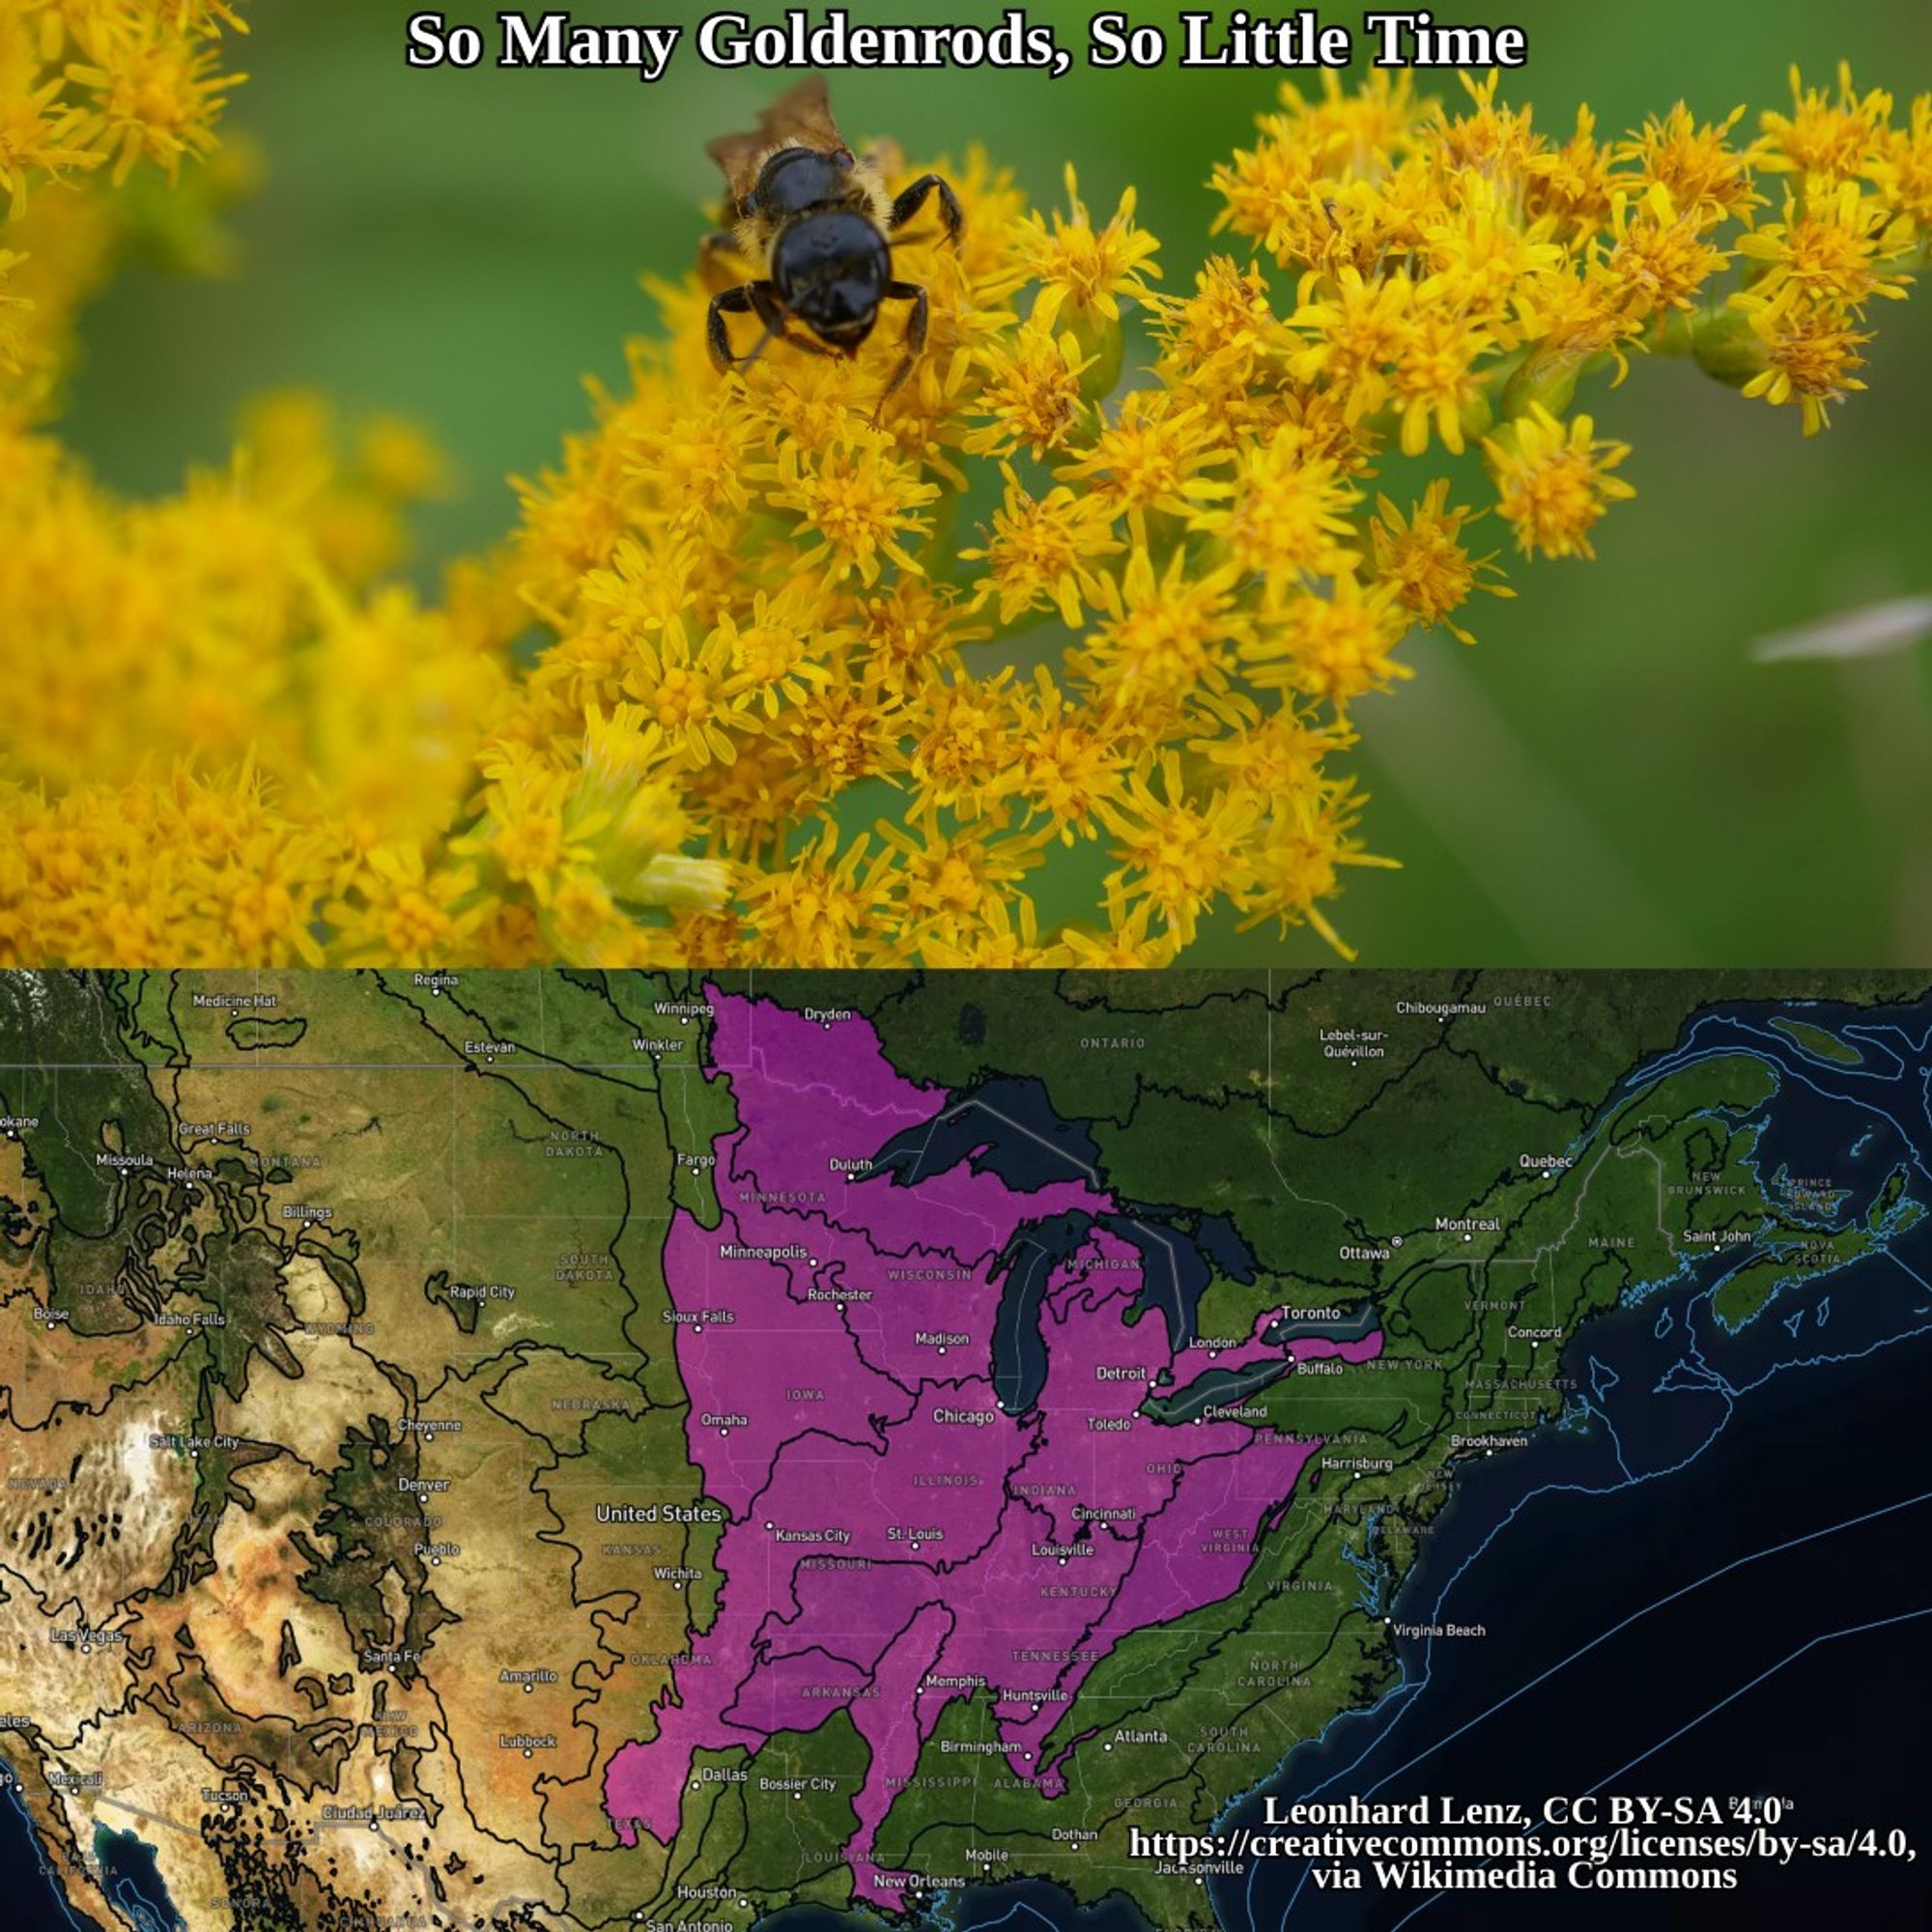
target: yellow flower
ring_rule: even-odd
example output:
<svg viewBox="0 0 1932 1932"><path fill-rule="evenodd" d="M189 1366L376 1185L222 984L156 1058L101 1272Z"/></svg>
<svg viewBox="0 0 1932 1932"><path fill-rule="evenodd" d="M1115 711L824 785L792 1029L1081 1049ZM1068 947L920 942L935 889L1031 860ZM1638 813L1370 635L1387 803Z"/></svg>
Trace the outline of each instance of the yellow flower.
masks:
<svg viewBox="0 0 1932 1932"><path fill-rule="evenodd" d="M1424 226L1420 254L1427 271L1417 290L1417 309L1499 321L1515 292L1563 268L1566 251L1552 239L1558 225L1551 215L1525 220L1501 185L1477 177L1460 198Z"/></svg>
<svg viewBox="0 0 1932 1932"><path fill-rule="evenodd" d="M1932 227L1932 94L1915 99L1907 127L1883 130L1880 151L1866 163L1865 176L1878 186L1889 208L1912 221L1922 241Z"/></svg>
<svg viewBox="0 0 1932 1932"><path fill-rule="evenodd" d="M66 80L57 73L36 86L31 79L16 80L0 95L0 189L8 195L10 216L17 220L26 211L29 186L37 175L57 182L70 170L86 170L99 165L103 157L87 144L97 126L96 120L64 99Z"/></svg>
<svg viewBox="0 0 1932 1932"><path fill-rule="evenodd" d="M1014 701L1008 684L1009 669L986 679L960 678L931 683L918 694L922 727L911 749L908 770L923 804L949 807L967 818L999 794L1002 783L1009 779L1014 731Z"/></svg>
<svg viewBox="0 0 1932 1932"><path fill-rule="evenodd" d="M1706 239L1696 208L1680 214L1667 187L1657 182L1634 203L1621 191L1613 197L1612 221L1614 243L1602 269L1602 278L1624 315L1662 315L1664 311L1692 309L1703 285L1725 266L1727 254Z"/></svg>
<svg viewBox="0 0 1932 1932"><path fill-rule="evenodd" d="M732 676L734 638L721 630L712 631L694 651L683 619L673 617L657 639L639 639L621 687L656 724L668 744L686 764L701 765L715 758L727 763L735 757L737 734L756 728L756 715L747 707L751 692Z"/></svg>
<svg viewBox="0 0 1932 1932"><path fill-rule="evenodd" d="M939 486L923 481L893 454L885 438L863 435L809 459L793 441L783 443L770 471L753 471L773 483L767 497L771 510L796 513L795 534L808 545L798 559L803 567L822 562L829 582L855 576L867 586L878 582L884 561L915 574L921 567L905 542L929 527L921 512L940 497Z"/></svg>
<svg viewBox="0 0 1932 1932"><path fill-rule="evenodd" d="M725 869L711 862L685 859L678 853L689 832L671 785L658 772L663 728L646 723L637 708L618 706L608 716L592 710L584 720L578 768L566 813L573 838L589 847L601 877L619 897L639 905L718 904L724 894Z"/></svg>
<svg viewBox="0 0 1932 1932"><path fill-rule="evenodd" d="M1216 693L1226 690L1235 668L1236 646L1248 631L1248 619L1239 607L1236 588L1243 565L1233 564L1202 574L1184 549L1177 548L1160 570L1146 548L1136 547L1122 573L1099 578L1095 602L1099 619L1074 658L1074 667L1108 707L1131 710L1150 691L1156 698L1179 704L1197 691Z"/></svg>
<svg viewBox="0 0 1932 1932"><path fill-rule="evenodd" d="M902 903L898 921L906 936L922 946L937 940L955 950L993 923L993 911L1037 865L1046 834L1005 834L997 818L988 816L950 831L942 830L938 809L928 802L918 817L918 835L882 820L875 829L885 849L898 855L897 889Z"/></svg>
<svg viewBox="0 0 1932 1932"><path fill-rule="evenodd" d="M526 783L515 783L511 772L505 770L493 786L486 833L471 835L466 846L486 853L511 884L527 889L540 903L548 903L554 876L562 871L567 851L563 813L566 793L562 774L530 773Z"/></svg>
<svg viewBox="0 0 1932 1932"><path fill-rule="evenodd" d="M1216 538L1236 572L1263 574L1270 600L1287 593L1297 577L1331 573L1350 567L1356 555L1347 541L1356 533L1350 515L1360 492L1341 476L1333 459L1308 457L1299 437L1291 429L1279 431L1265 442L1243 450L1232 480L1201 483L1195 492L1212 505L1196 510L1189 526Z"/></svg>
<svg viewBox="0 0 1932 1932"><path fill-rule="evenodd" d="M1481 403L1485 394L1476 365L1496 349L1495 339L1487 328L1470 324L1453 311L1425 307L1419 295L1402 333L1388 385L1400 418L1400 445L1405 455L1419 456L1426 451L1432 430L1447 450L1460 455L1464 448L1464 415Z"/></svg>
<svg viewBox="0 0 1932 1932"><path fill-rule="evenodd" d="M1117 895L1107 903L1108 926L1100 934L1079 925L1065 925L1037 963L1104 972L1156 968L1172 963L1183 944L1178 931L1152 931L1157 907L1152 897L1141 896L1130 905Z"/></svg>
<svg viewBox="0 0 1932 1932"><path fill-rule="evenodd" d="M1815 435L1828 425L1828 405L1866 386L1854 373L1865 365L1859 349L1871 340L1870 332L1856 329L1830 308L1805 308L1762 313L1751 318L1752 330L1762 339L1767 367L1745 383L1743 392L1749 397L1763 397L1775 405L1799 404L1805 436Z"/></svg>
<svg viewBox="0 0 1932 1932"><path fill-rule="evenodd" d="M1498 105L1496 99L1501 76L1493 72L1479 80L1461 72L1458 77L1470 100L1470 108L1455 116L1439 108L1443 158L1451 167L1499 180L1521 179L1541 153L1545 145L1532 129L1533 110Z"/></svg>
<svg viewBox="0 0 1932 1932"><path fill-rule="evenodd" d="M1474 593L1512 594L1498 558L1468 546L1490 500L1456 455L1480 441L1494 505L1523 554L1586 555L1627 453L1575 401L1648 354L1691 348L1698 367L1821 428L1829 404L1860 388L1867 308L1901 294L1932 215L1932 100L1804 91L1750 142L1677 107L1618 140L1582 108L1567 139L1546 139L1492 76L1456 108L1422 99L1407 72L1284 89L1252 146L1215 170L1223 229L1246 240L1168 297L1131 188L1103 222L1079 198L1040 213L982 153L949 165L967 215L956 249L931 224L895 241L895 271L930 294L929 340L891 396L902 309L851 359L774 341L754 368L719 375L705 346L710 279L696 270L652 285L659 317L551 466L523 483L508 541L451 568L434 603L400 584L414 503L447 487L439 453L407 423L346 424L315 396L274 395L250 411L233 457L152 502L108 492L49 435L82 306L165 192L170 248L185 267L221 260L213 213L248 172L241 151L214 145L237 14L214 0L20 0L0 26L0 958L14 962L972 965L1128 967L1172 961L1211 918L1313 928L1345 952L1324 910L1365 852L1350 759L1356 698L1400 684L1411 626L1461 627ZM1782 218L1757 227L1756 169L1788 175ZM895 192L928 164L883 156Z"/></svg>
<svg viewBox="0 0 1932 1932"><path fill-rule="evenodd" d="M995 782L1017 797L1032 814L1038 816L1064 846L1096 835L1096 813L1104 802L1118 798L1125 777L1126 758L1120 735L1095 709L1069 696L1044 667L1038 667L1032 692L1020 691L1015 701L1010 744L1018 748L1018 758Z"/></svg>
<svg viewBox="0 0 1932 1932"><path fill-rule="evenodd" d="M867 962L874 927L891 904L891 848L871 852L864 834L840 852L837 828L827 824L819 838L796 857L788 868L765 874L747 887L747 923L765 955L782 957L802 965L842 968Z"/></svg>
<svg viewBox="0 0 1932 1932"><path fill-rule="evenodd" d="M862 630L861 651L869 665L900 692L929 671L952 670L956 652L962 645L982 640L990 633L963 617L958 591L950 584L936 585L924 578L907 576L867 599L854 614Z"/></svg>
<svg viewBox="0 0 1932 1932"><path fill-rule="evenodd" d="M1281 117L1266 117L1261 124L1264 138L1250 150L1237 149L1229 160L1216 166L1210 185L1227 205L1214 223L1216 232L1226 229L1252 240L1287 267L1298 214L1317 191L1316 160L1290 145L1288 123Z"/></svg>
<svg viewBox="0 0 1932 1932"><path fill-rule="evenodd" d="M940 932L928 932L922 937L922 949L936 967L974 967L998 970L1027 969L1050 963L1039 940L1037 909L1031 898L1019 892L1009 892L991 897L982 904L980 923L952 939Z"/></svg>
<svg viewBox="0 0 1932 1932"><path fill-rule="evenodd" d="M459 871L432 870L420 850L384 848L371 853L355 877L349 892L328 910L340 958L351 964L390 964L413 967L440 965L456 955L464 935L464 920L447 909L450 903L466 895L469 881Z"/></svg>
<svg viewBox="0 0 1932 1932"><path fill-rule="evenodd" d="M850 632L827 623L825 601L805 584L794 582L776 594L759 590L743 617L724 611L706 644L727 654L733 672L726 690L756 695L767 717L776 717L783 704L801 704L811 691L827 686L834 678L833 660L850 639Z"/></svg>
<svg viewBox="0 0 1932 1932"><path fill-rule="evenodd" d="M902 688L895 688L873 668L861 678L845 678L808 698L801 707L780 720L799 774L801 805L812 807L869 778L885 776L906 769L905 735L919 720Z"/></svg>
<svg viewBox="0 0 1932 1932"><path fill-rule="evenodd" d="M1595 116L1586 104L1578 107L1574 134L1563 146L1544 149L1526 161L1525 204L1532 212L1555 217L1558 232L1572 248L1585 244L1607 225L1615 185L1613 148L1597 140Z"/></svg>
<svg viewBox="0 0 1932 1932"><path fill-rule="evenodd" d="M1272 815L1250 854L1248 879L1237 895L1243 931L1273 920L1283 931L1303 923L1310 924L1338 954L1351 961L1355 956L1321 908L1339 892L1338 867L1349 867L1394 868L1400 863L1365 852L1353 835L1361 802L1345 786L1319 792L1298 792Z"/></svg>
<svg viewBox="0 0 1932 1932"><path fill-rule="evenodd" d="M1330 596L1306 591L1287 600L1259 626L1255 637L1241 646L1240 657L1252 666L1250 676L1257 686L1298 693L1344 706L1352 699L1413 674L1407 667L1393 662L1391 654L1409 627L1396 585L1344 574L1336 579Z"/></svg>
<svg viewBox="0 0 1932 1932"><path fill-rule="evenodd" d="M1532 346L1502 396L1502 413L1513 413L1514 391L1519 389L1537 399L1555 392L1565 404L1586 363L1605 355L1613 360L1617 382L1629 372L1623 345L1643 330L1642 289L1623 286L1598 257L1581 277L1547 278L1533 290L1520 290L1513 298L1516 313L1515 332Z"/></svg>
<svg viewBox="0 0 1932 1932"><path fill-rule="evenodd" d="M1210 388L1244 384L1261 356L1279 339L1282 329L1273 313L1267 283L1258 268L1222 254L1210 257L1197 276L1194 294L1184 298L1159 297L1153 301L1164 343L1161 370L1171 379L1184 379Z"/></svg>
<svg viewBox="0 0 1932 1932"><path fill-rule="evenodd" d="M1097 229L1079 193L1075 170L1069 162L1065 174L1069 210L1065 216L1056 211L1049 220L1032 213L1021 218L1015 237L1015 255L1028 279L1039 285L1032 313L1033 322L1049 328L1063 319L1091 332L1098 322L1119 323L1122 299L1145 303L1150 299L1149 281L1161 273L1154 260L1159 242L1135 223L1136 192L1130 187L1122 192L1113 217Z"/></svg>
<svg viewBox="0 0 1932 1932"><path fill-rule="evenodd" d="M1507 583L1484 582L1485 573L1500 578L1492 554L1473 559L1460 541L1463 526L1481 513L1447 503L1449 479L1435 478L1406 518L1385 496L1378 497L1378 519L1372 527L1377 578L1394 587L1402 604L1419 623L1441 626L1465 644L1475 639L1450 619L1477 589L1507 598L1516 594Z"/></svg>
<svg viewBox="0 0 1932 1932"><path fill-rule="evenodd" d="M1288 324L1306 343L1291 355L1290 371L1302 384L1320 381L1339 396L1352 420L1379 410L1389 393L1387 369L1409 346L1408 320L1413 305L1414 284L1406 275L1372 279L1350 265L1341 270L1330 292L1316 300L1303 299ZM1459 386L1466 370L1458 372Z"/></svg>
<svg viewBox="0 0 1932 1932"><path fill-rule="evenodd" d="M1320 98L1308 98L1293 80L1285 81L1279 93L1284 112L1276 121L1283 137L1333 175L1377 175L1414 148L1418 128L1427 115L1427 104L1416 93L1411 71L1375 69L1353 84L1345 84L1341 76L1327 70L1320 73Z"/></svg>
<svg viewBox="0 0 1932 1932"><path fill-rule="evenodd" d="M997 342L980 352L987 377L974 412L989 414L992 421L966 436L962 445L969 453L1007 456L1023 445L1037 461L1065 444L1076 428L1083 407L1082 377L1097 358L1084 353L1071 331L1056 337L1049 325L1037 316L1009 342Z"/></svg>
<svg viewBox="0 0 1932 1932"><path fill-rule="evenodd" d="M1150 513L1185 518L1195 507L1203 471L1226 461L1208 405L1176 401L1171 391L1136 388L1122 398L1116 419L1102 423L1093 443L1054 473L1062 480L1086 485L1091 496L1127 518L1136 542L1146 544Z"/></svg>
<svg viewBox="0 0 1932 1932"><path fill-rule="evenodd" d="M1773 171L1792 171L1831 185L1853 181L1861 174L1873 152L1882 145L1893 107L1890 96L1877 90L1860 97L1853 86L1849 65L1842 62L1837 69L1838 94L1835 101L1822 89L1806 89L1795 64L1788 72L1794 104L1791 114L1768 110L1760 118L1764 137L1753 157L1758 165Z"/></svg>
<svg viewBox="0 0 1932 1932"><path fill-rule="evenodd" d="M66 78L92 94L106 141L116 152L113 167L116 182L125 180L138 161L150 159L173 177L184 159L203 157L213 151L214 131L224 98L244 76L219 73L220 47L211 28L199 26L188 29L130 7L96 13L83 38L90 59L68 65Z"/></svg>
<svg viewBox="0 0 1932 1932"><path fill-rule="evenodd" d="M1098 808L1116 841L1112 853L1120 863L1107 881L1108 890L1126 908L1143 901L1182 945L1193 938L1199 916L1216 896L1237 888L1244 875L1245 853L1263 804L1255 796L1224 787L1202 798L1190 797L1181 779L1179 756L1168 753L1151 774L1135 774L1121 801Z"/></svg>
<svg viewBox="0 0 1932 1932"><path fill-rule="evenodd" d="M1640 131L1616 146L1616 159L1638 169L1646 185L1658 187L1693 221L1706 224L1744 215L1763 202L1752 188L1751 156L1730 145L1729 136L1746 112L1741 106L1718 123L1699 123L1681 100L1663 116L1647 118Z"/></svg>
<svg viewBox="0 0 1932 1932"><path fill-rule="evenodd" d="M1070 629L1081 625L1084 604L1097 593L1097 562L1122 549L1111 533L1112 510L1108 503L1061 484L1039 498L1029 494L1009 466L1004 468L1006 495L985 546L960 552L962 561L984 561L988 566L978 596L980 604L997 600L1002 623L1011 624L1026 613L1055 608Z"/></svg>
<svg viewBox="0 0 1932 1932"><path fill-rule="evenodd" d="M757 449L757 418L730 394L722 392L709 409L682 414L671 420L639 422L631 438L626 476L648 493L653 504L674 532L731 528L750 503L751 492L746 471Z"/></svg>
<svg viewBox="0 0 1932 1932"><path fill-rule="evenodd" d="M1766 224L1739 238L1740 252L1766 267L1751 284L1732 297L1732 304L1747 312L1786 313L1800 303L1817 303L1858 315L1871 298L1904 298L1911 276L1903 270L1887 271L1883 265L1903 255L1914 242L1912 222L1904 216L1889 216L1881 198L1864 194L1850 181L1825 194L1787 199L1784 221Z"/></svg>
<svg viewBox="0 0 1932 1932"><path fill-rule="evenodd" d="M1328 759L1355 744L1355 735L1344 718L1325 713L1313 704L1300 709L1285 705L1264 713L1251 698L1242 697L1230 714L1235 728L1228 734L1196 741L1191 749L1205 754L1210 763L1224 768L1227 781L1276 802L1276 809L1284 809L1289 801L1321 792L1332 781L1324 775Z"/></svg>
<svg viewBox="0 0 1932 1932"><path fill-rule="evenodd" d="M1595 439L1593 418L1580 413L1566 425L1541 405L1535 405L1482 445L1499 494L1499 513L1515 526L1518 545L1524 554L1594 556L1588 534L1612 501L1634 497L1634 488L1611 473L1629 454L1628 445Z"/></svg>

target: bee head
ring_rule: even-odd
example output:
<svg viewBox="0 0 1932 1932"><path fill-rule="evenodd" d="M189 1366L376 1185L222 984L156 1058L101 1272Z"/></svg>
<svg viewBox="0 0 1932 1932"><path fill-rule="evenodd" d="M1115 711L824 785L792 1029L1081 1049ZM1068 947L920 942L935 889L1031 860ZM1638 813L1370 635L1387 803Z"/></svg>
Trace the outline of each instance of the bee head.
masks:
<svg viewBox="0 0 1932 1932"><path fill-rule="evenodd" d="M857 213L840 210L811 213L784 228L771 251L770 276L786 310L830 345L854 351L870 335L892 276L890 250L876 224Z"/></svg>

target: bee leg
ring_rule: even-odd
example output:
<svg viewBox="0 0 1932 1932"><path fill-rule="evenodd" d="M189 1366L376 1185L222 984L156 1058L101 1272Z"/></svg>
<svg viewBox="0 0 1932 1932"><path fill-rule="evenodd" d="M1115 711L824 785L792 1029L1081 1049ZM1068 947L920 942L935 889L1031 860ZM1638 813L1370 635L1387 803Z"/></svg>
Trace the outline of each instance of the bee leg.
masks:
<svg viewBox="0 0 1932 1932"><path fill-rule="evenodd" d="M766 329L766 339L776 336L793 347L820 356L831 356L835 352L810 335L794 332L789 312L779 299L775 288L768 282L754 282L748 285L752 306Z"/></svg>
<svg viewBox="0 0 1932 1932"><path fill-rule="evenodd" d="M903 385L924 349L928 332L930 306L928 294L923 286L895 280L884 291L884 299L908 301L911 305L904 337L904 352L901 359L882 393L873 418L876 425L888 401Z"/></svg>
<svg viewBox="0 0 1932 1932"><path fill-rule="evenodd" d="M920 213L928 198L937 193L948 242L956 246L963 231L964 214L956 194L950 184L936 174L927 174L908 186L895 201L891 213L891 230L895 235Z"/></svg>
<svg viewBox="0 0 1932 1932"><path fill-rule="evenodd" d="M810 337L793 332L790 316L770 281L756 280L724 290L713 298L707 312L706 338L714 364L724 373L744 373L756 363L774 338L819 356L832 355L835 352ZM763 326L762 333L750 351L740 356L732 352L725 321L726 315L753 314Z"/></svg>
<svg viewBox="0 0 1932 1932"><path fill-rule="evenodd" d="M732 352L725 317L730 315L753 313L755 298L753 293L757 284L743 284L722 291L713 297L708 307L706 321L706 339L712 360L721 373L727 373L742 361Z"/></svg>

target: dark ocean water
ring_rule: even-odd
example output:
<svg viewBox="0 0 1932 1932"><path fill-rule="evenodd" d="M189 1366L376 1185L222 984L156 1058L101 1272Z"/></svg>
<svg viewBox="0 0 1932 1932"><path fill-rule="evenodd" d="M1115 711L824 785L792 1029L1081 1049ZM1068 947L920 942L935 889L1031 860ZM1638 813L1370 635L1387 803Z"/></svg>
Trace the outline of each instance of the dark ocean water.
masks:
<svg viewBox="0 0 1932 1932"><path fill-rule="evenodd" d="M76 1910L69 1900L60 1876L45 1861L16 1796L11 1790L0 1795L0 1925L12 1932L106 1932L95 1918ZM98 1829L92 1848L105 1892L118 1908L114 1932L201 1932L201 1928L187 1928L170 1899L152 1846L133 1831L111 1831Z"/></svg>
<svg viewBox="0 0 1932 1932"><path fill-rule="evenodd" d="M25 1932L92 1932L96 1921L69 1911L59 1877L50 1867L29 1824L27 1814L10 1781L0 1792L0 1924Z"/></svg>
<svg viewBox="0 0 1932 1932"><path fill-rule="evenodd" d="M1471 1473L1394 1608L1403 1621L1485 1626L1489 1636L1402 1644L1406 1684L1373 1714L1340 1719L1321 1744L1296 1755L1272 1787L1283 1799L1440 1796L1539 1804L1546 1796L1586 1793L1791 1800L1786 1832L1906 1829L1924 1850L1925 1862L1744 1867L1735 1892L1446 1893L1418 1913L1413 1895L1321 1892L1295 1864L1270 1865L1216 1890L1217 1913L1228 1927L1350 1932L1414 1922L1431 1932L1556 1924L1711 1927L1815 1924L1829 1907L1861 1929L1932 1923L1932 1791L1903 1753L1932 1717L1932 1677L1922 1662L1932 1631L1932 1502L1923 1392L1932 1380L1932 1330L1845 1359L1780 1370L1731 1404L1726 1424L1686 1461L1683 1414L1645 1430L1629 1401L1614 1436L1605 1423L1541 1433L1529 1448ZM1632 1385L1649 1366L1650 1311L1632 1311L1623 1335L1593 1331L1583 1351ZM1836 1278L1835 1295L1865 1294L1909 1319L1913 1299L1875 1264Z"/></svg>
<svg viewBox="0 0 1932 1932"><path fill-rule="evenodd" d="M95 1852L103 1875L103 1889L128 1922L139 1932L187 1932L181 1918L174 1908L160 1874L155 1849L134 1831L109 1832L97 1828Z"/></svg>

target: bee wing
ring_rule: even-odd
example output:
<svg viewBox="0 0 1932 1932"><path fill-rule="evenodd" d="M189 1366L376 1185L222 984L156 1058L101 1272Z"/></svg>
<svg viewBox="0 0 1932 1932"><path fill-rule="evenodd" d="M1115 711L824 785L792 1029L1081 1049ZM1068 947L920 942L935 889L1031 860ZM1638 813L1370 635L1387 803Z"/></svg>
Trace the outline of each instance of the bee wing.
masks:
<svg viewBox="0 0 1932 1932"><path fill-rule="evenodd" d="M1806 659L1853 659L1903 651L1932 634L1932 596L1917 596L1845 611L1809 625L1761 638L1752 645L1752 657L1760 663Z"/></svg>
<svg viewBox="0 0 1932 1932"><path fill-rule="evenodd" d="M776 150L795 145L825 153L840 151L845 145L831 113L827 85L822 75L810 75L795 85L764 111L755 129L716 139L706 149L724 174L733 201L741 204L755 183L760 161Z"/></svg>
<svg viewBox="0 0 1932 1932"><path fill-rule="evenodd" d="M821 74L807 76L771 105L760 118L760 133L771 147L796 144L823 151L843 149L844 143L830 109L827 83Z"/></svg>

